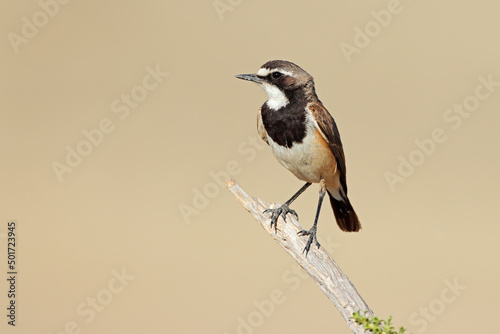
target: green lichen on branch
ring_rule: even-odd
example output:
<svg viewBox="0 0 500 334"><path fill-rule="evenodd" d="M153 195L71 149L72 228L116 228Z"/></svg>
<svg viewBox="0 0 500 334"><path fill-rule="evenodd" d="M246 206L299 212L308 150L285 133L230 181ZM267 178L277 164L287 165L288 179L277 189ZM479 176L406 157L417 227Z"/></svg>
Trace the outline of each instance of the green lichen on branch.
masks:
<svg viewBox="0 0 500 334"><path fill-rule="evenodd" d="M392 317L389 317L387 321L379 319L378 317L370 317L365 315L361 315L358 311L353 314L351 318L354 319L356 323L362 325L365 330L369 330L374 334L404 334L406 330L402 327L400 327L399 331L396 331L394 327L391 323Z"/></svg>

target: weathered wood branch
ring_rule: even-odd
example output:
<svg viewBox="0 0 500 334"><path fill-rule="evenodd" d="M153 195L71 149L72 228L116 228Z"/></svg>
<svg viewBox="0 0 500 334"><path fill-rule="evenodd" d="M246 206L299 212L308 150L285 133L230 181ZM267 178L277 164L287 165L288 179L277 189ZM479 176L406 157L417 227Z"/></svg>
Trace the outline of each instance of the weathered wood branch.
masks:
<svg viewBox="0 0 500 334"><path fill-rule="evenodd" d="M287 215L287 222L285 223L280 216L278 223L278 228L277 232L269 226L270 217L263 213L265 209L277 207L281 204L275 203L271 205L258 198L251 197L232 179L228 179L226 183L229 189L245 209L252 214L268 234L297 261L304 270L310 275L320 288L335 305L346 321L353 333L365 334L365 332L362 326L357 324L350 318L354 312L361 311L361 315L366 311L368 316L373 316L373 313L356 290L354 286L327 252L322 247L318 249L314 244L306 257L303 251L307 239L296 234L303 229L296 218L292 214Z"/></svg>

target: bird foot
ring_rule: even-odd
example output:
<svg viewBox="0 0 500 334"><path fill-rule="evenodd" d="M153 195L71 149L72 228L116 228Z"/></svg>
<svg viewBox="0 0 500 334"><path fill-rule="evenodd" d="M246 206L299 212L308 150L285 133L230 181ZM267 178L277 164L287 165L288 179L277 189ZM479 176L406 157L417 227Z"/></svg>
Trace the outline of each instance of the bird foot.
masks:
<svg viewBox="0 0 500 334"><path fill-rule="evenodd" d="M286 215L289 213L293 214L298 220L298 216L295 210L290 209L288 205L284 204L277 208L273 208L267 209L262 213L266 213L270 212L272 213L271 218L270 226L273 227L274 224L275 232L277 229L277 221L280 215L286 223Z"/></svg>
<svg viewBox="0 0 500 334"><path fill-rule="evenodd" d="M312 242L314 241L319 250L320 246L320 245L316 237L316 232L317 230L315 226L313 226L309 231L303 230L298 232L299 237L300 236L303 236L308 235L309 237L305 247L303 251L303 253L305 252L307 257L307 255L310 249Z"/></svg>

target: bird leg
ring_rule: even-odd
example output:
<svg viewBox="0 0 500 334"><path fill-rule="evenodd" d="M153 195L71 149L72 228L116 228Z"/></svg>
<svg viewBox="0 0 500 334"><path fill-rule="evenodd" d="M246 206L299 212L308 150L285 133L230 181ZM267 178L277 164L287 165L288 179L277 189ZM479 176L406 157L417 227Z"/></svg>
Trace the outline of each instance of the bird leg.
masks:
<svg viewBox="0 0 500 334"><path fill-rule="evenodd" d="M281 215L284 221L286 222L286 215L289 213L293 214L297 219L298 217L297 213L293 210L289 208L289 205L303 193L303 192L312 184L308 182L295 193L291 198L278 208L270 209L265 210L263 213L271 212L272 213L271 217L271 221L270 225L272 229L274 224L275 230L276 232L277 227L277 221L280 215Z"/></svg>
<svg viewBox="0 0 500 334"><path fill-rule="evenodd" d="M308 235L309 237L305 247L302 253L306 252L306 257L310 249L312 242L314 241L317 247L320 248L320 245L316 238L317 226L319 216L321 207L324 197L326 193L326 187L325 180L321 178L320 185L319 198L316 215L315 218L312 228L308 231L304 230L298 232L298 236L303 236Z"/></svg>

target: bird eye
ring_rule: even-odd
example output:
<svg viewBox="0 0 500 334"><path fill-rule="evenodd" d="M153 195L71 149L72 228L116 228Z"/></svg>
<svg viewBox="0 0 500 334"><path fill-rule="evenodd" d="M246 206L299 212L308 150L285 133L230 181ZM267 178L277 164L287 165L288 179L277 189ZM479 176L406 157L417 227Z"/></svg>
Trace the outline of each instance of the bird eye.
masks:
<svg viewBox="0 0 500 334"><path fill-rule="evenodd" d="M282 73L278 72L273 72L272 74L272 78L277 79L281 77L282 75Z"/></svg>

